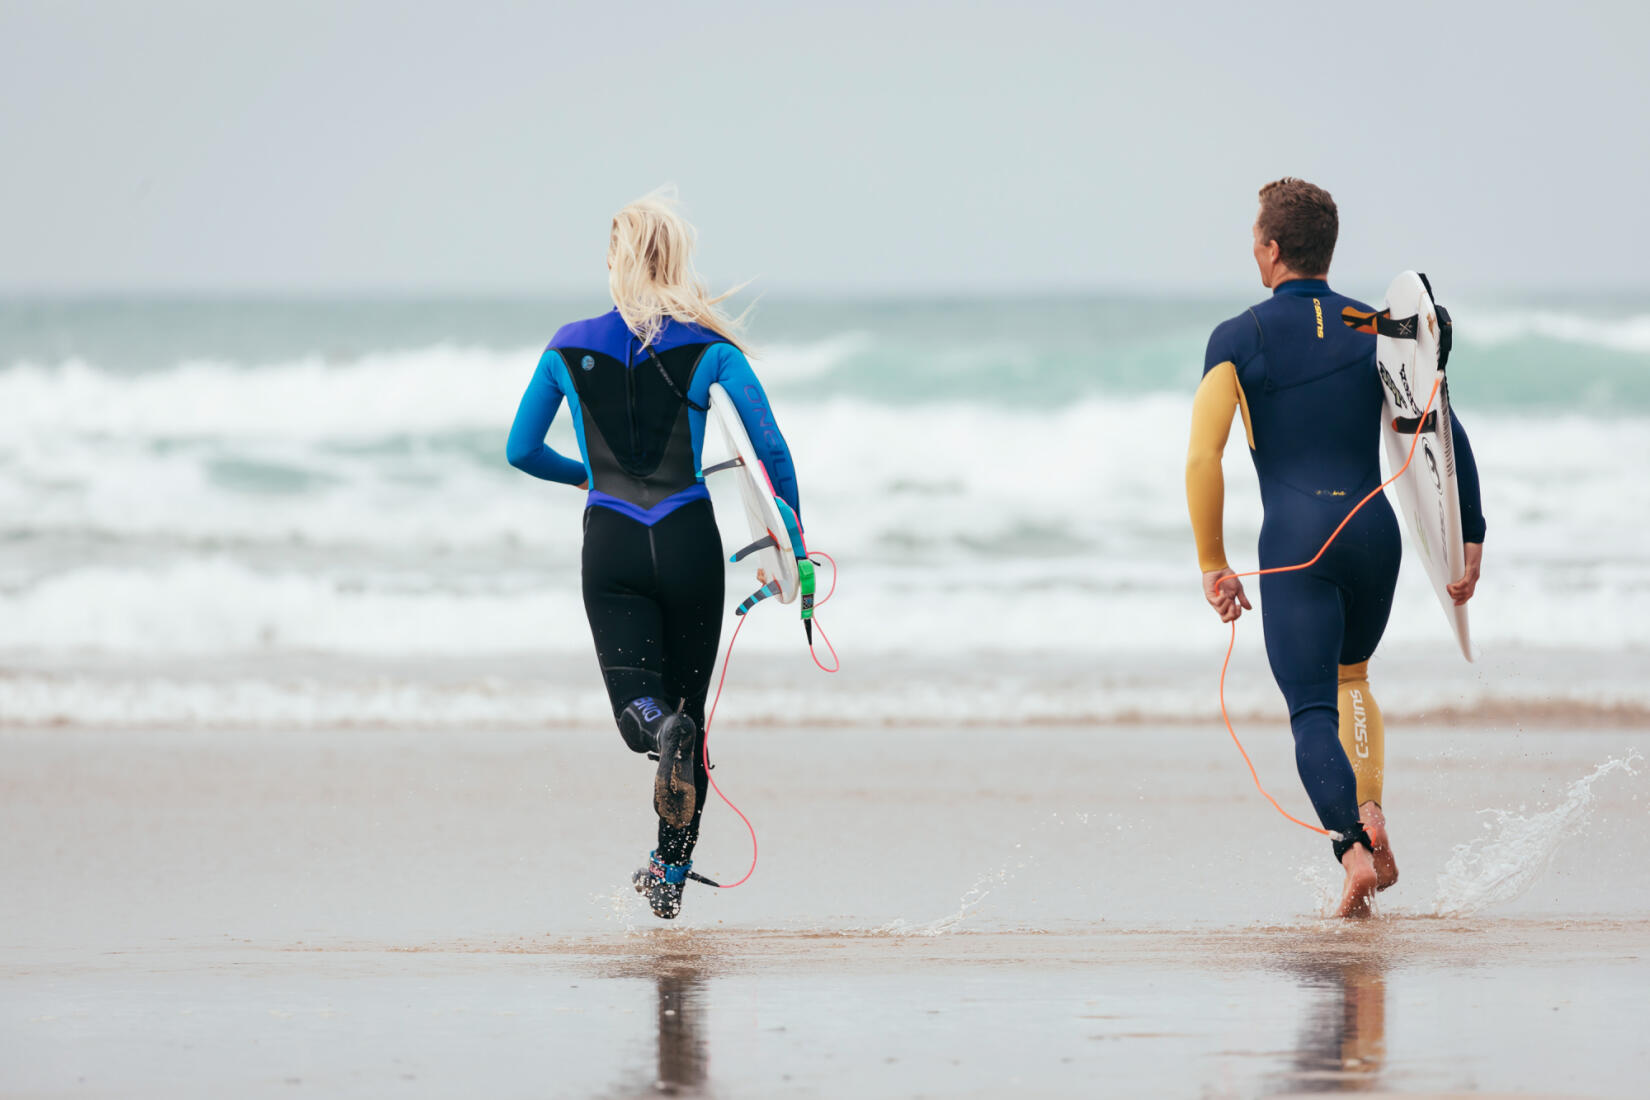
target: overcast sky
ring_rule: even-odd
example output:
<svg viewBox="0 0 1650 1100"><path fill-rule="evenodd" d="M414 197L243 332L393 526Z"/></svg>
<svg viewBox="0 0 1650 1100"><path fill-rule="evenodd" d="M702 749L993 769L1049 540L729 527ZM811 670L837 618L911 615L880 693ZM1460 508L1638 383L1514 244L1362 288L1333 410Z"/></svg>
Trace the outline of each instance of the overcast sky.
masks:
<svg viewBox="0 0 1650 1100"><path fill-rule="evenodd" d="M0 291L555 291L601 287L608 215L628 198L673 181L702 232L701 268L720 282L756 276L770 293L1254 287L1247 237L1259 184L1286 173L1330 188L1342 209L1336 272L1381 285L1402 267L1427 268L1460 288L1650 285L1650 4L1475 4L1387 6L1296 3L733 4L711 1L660 3L91 3L1 1L0 21Z"/></svg>

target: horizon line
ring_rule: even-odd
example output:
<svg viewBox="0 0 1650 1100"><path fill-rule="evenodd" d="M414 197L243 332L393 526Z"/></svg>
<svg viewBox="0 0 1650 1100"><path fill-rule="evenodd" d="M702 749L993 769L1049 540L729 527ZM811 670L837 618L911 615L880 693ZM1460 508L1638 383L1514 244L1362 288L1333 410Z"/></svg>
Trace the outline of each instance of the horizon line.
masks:
<svg viewBox="0 0 1650 1100"><path fill-rule="evenodd" d="M84 301L208 302L213 301L308 302L408 302L432 300L514 302L607 299L607 287L561 286L539 288L515 286L391 285L328 286L312 285L171 286L0 286L0 301L8 304ZM978 286L904 287L869 285L791 285L740 293L735 299L756 306L766 299L781 303L893 301L898 302L980 301L996 298L1017 302L1038 299L1065 301L1101 298L1161 300L1243 297L1263 298L1267 291L1256 282L1242 287L1212 282L1175 285L1154 281L1129 284L1103 283L1081 286ZM1639 285L1484 283L1467 291L1468 296L1489 295L1524 296L1549 295L1571 300L1590 296L1616 300L1650 293L1649 281ZM1329 281L1340 286L1378 283L1355 276Z"/></svg>

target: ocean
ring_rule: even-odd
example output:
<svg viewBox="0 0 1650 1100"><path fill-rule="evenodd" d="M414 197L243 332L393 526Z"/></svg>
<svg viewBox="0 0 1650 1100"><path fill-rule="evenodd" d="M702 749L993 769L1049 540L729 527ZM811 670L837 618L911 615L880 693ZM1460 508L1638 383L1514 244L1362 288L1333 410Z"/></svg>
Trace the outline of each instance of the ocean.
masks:
<svg viewBox="0 0 1650 1100"><path fill-rule="evenodd" d="M116 299L0 303L0 726L523 727L600 724L605 713L577 578L582 494L523 476L504 462L504 436L541 348L559 324L606 308L590 299ZM815 674L789 610L764 605L742 636L723 717L748 724L1071 723L1209 719L1227 634L1202 602L1184 502L1182 457L1207 332L1248 298L1093 298L758 302L752 321L753 359L796 457L809 542L841 563L841 590L820 617L845 666L836 681ZM1478 456L1489 528L1482 585L1472 607L1478 662L1461 662L1420 568L1408 562L1373 683L1389 714L1506 724L1529 716L1594 723L1650 713L1650 684L1639 670L1650 644L1650 479L1650 299L1446 301L1457 320L1451 394ZM1281 701L1266 672L1257 618L1240 622L1229 697L1237 714L1282 723ZM1247 457L1234 445L1227 456L1229 541L1238 567L1251 566L1261 511ZM553 446L577 454L564 412L550 433ZM729 597L756 582L731 568ZM1379 287L1343 288L1379 300Z"/></svg>
<svg viewBox="0 0 1650 1100"><path fill-rule="evenodd" d="M1265 1095L1330 1090L1637 1095L1650 1065L1644 996L1650 903L1643 764L1650 751L1650 590L1642 544L1650 521L1650 300L1547 308L1458 300L1452 389L1482 470L1490 535L1473 620L1480 658L1464 663L1421 571L1410 563L1372 682L1388 721L1385 804L1403 873L1370 922L1330 920L1341 879L1327 842L1280 819L1256 792L1220 721L1216 682L1230 635L1203 603L1183 497L1185 436L1206 333L1243 299L762 303L754 359L796 457L810 543L841 563L840 587L818 615L843 661L839 676L815 671L791 608L761 604L742 631L711 733L717 785L742 811L709 804L695 870L739 890L690 886L680 919L658 922L627 881L656 842L651 765L620 747L592 655L578 579L581 493L526 477L504 462L506 431L543 344L561 321L603 308L586 301L57 302L0 306L0 879L7 891L0 964L1 1091L32 1094L101 1088L124 1095L532 1093L558 1096ZM1283 703L1268 674L1257 618L1240 621L1226 697L1255 769L1283 806L1307 816ZM1227 457L1229 544L1250 564L1260 508L1248 459L1236 442ZM756 584L743 566L729 568L729 605Z"/></svg>

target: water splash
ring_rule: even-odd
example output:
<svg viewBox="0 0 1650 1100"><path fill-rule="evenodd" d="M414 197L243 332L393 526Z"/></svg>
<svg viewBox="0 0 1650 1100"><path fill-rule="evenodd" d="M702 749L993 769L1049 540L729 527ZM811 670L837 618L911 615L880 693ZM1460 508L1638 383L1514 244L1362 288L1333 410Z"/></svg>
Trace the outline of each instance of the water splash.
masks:
<svg viewBox="0 0 1650 1100"><path fill-rule="evenodd" d="M1620 769L1632 776L1643 756L1636 750L1629 750L1623 758L1612 758L1597 766L1592 773L1571 783L1560 800L1553 808L1527 816L1504 810L1484 810L1486 835L1457 846L1438 879L1438 892L1433 911L1437 916L1463 916L1518 897L1530 888L1550 862L1561 843L1585 829L1594 801L1593 787L1602 777Z"/></svg>
<svg viewBox="0 0 1650 1100"><path fill-rule="evenodd" d="M1014 875L1007 864L980 878L962 898L958 908L955 912L926 923L915 924L902 919L896 919L873 930L876 934L899 936L940 936L955 930L971 912L996 890L1010 882ZM1018 865L1023 868L1026 863L1022 862Z"/></svg>
<svg viewBox="0 0 1650 1100"><path fill-rule="evenodd" d="M956 911L929 922L915 923L900 918L872 929L873 934L897 936L939 936L955 931L974 910L1001 888L1013 880L1017 872L1028 869L1038 862L1039 849L1027 847L1029 840L1014 843L1016 855L995 869L981 876L962 897ZM1092 813L1076 812L1068 816L1059 811L1051 811L1032 832L1032 837L1052 828L1062 828L1073 822L1081 828L1093 828Z"/></svg>
<svg viewBox="0 0 1650 1100"><path fill-rule="evenodd" d="M1320 865L1320 860L1300 866L1295 876L1297 882L1308 889L1313 899L1314 908L1319 917L1331 917L1335 912L1341 896L1343 885L1341 880L1326 873Z"/></svg>
<svg viewBox="0 0 1650 1100"><path fill-rule="evenodd" d="M591 895L593 901L599 904L605 903L610 919L621 925L625 936L637 934L639 930L639 923L647 912L646 904L639 893L630 884L626 883L615 888L610 894L599 893Z"/></svg>

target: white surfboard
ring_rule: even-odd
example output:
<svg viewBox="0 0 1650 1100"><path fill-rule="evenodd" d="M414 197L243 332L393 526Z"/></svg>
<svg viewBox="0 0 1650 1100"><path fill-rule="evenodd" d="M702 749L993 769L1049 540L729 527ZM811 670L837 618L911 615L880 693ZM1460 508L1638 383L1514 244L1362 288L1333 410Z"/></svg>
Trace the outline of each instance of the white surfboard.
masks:
<svg viewBox="0 0 1650 1100"><path fill-rule="evenodd" d="M729 470L737 481L750 541L733 555L732 561L750 560L765 571L770 583L741 604L737 613L743 614L759 600L774 596L787 605L804 596L803 618L812 618L813 568L807 558L799 521L774 490L770 478L751 441L731 397L718 382L710 386L707 426L714 423L726 448L724 460L704 467L705 476Z"/></svg>
<svg viewBox="0 0 1650 1100"><path fill-rule="evenodd" d="M1396 506L1412 533L1412 547L1424 566L1465 659L1473 661L1467 607L1457 606L1445 587L1465 575L1465 557L1447 381L1441 381L1425 423L1420 418L1436 380L1443 378L1440 360L1443 325L1422 276L1409 270L1396 277L1388 288L1382 309L1389 317L1376 333L1376 360L1385 395L1382 434L1390 472L1402 467L1414 444L1416 453L1406 472L1391 487Z"/></svg>

